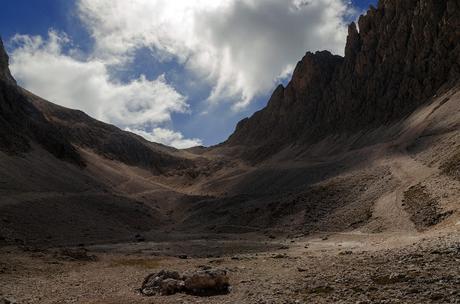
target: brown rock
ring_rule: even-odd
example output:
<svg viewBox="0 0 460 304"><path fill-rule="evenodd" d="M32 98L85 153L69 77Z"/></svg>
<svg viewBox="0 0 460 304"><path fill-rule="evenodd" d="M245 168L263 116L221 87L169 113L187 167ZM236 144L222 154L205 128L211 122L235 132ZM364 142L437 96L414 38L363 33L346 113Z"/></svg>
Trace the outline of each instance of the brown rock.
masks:
<svg viewBox="0 0 460 304"><path fill-rule="evenodd" d="M145 278L141 288L141 293L146 296L161 295L170 295L175 293L181 291L181 285L183 288L183 281L181 281L181 277L177 271L171 271L163 270L161 271L150 275Z"/></svg>
<svg viewBox="0 0 460 304"><path fill-rule="evenodd" d="M189 274L185 276L185 288L188 293L195 294L222 293L228 292L230 284L229 283L229 278L225 270L216 269L207 270L199 271Z"/></svg>
<svg viewBox="0 0 460 304"><path fill-rule="evenodd" d="M181 276L177 271L171 271L163 270L158 273L152 274L146 277L140 290L142 294L147 296L160 295L171 295L180 292L185 292L194 295L209 295L227 293L229 290L229 279L226 271L217 269L208 269L185 274L187 275Z"/></svg>

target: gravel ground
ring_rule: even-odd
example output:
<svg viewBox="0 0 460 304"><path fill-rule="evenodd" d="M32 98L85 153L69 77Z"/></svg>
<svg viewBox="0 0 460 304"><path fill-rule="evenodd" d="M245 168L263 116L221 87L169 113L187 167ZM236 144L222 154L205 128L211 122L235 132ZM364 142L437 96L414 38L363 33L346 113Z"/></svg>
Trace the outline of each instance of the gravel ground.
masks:
<svg viewBox="0 0 460 304"><path fill-rule="evenodd" d="M189 253L196 254L198 247L202 256L208 251L206 246L197 247L195 242L181 242L179 247L170 244L156 243L130 244L82 249L52 249L44 251L34 251L15 248L3 248L0 252L0 297L22 303L211 303L412 303L460 303L460 240L458 231L446 233L405 236L401 235L383 236L379 234L361 234L357 233L313 236L308 238L265 240L256 239L248 251L249 240L228 241L226 248L232 248L212 257L184 257ZM232 289L229 294L210 297L198 297L182 294L167 296L143 297L138 291L145 276L163 269L183 271L210 268L226 269L229 273ZM158 252L160 247L170 250L164 255ZM175 257L174 248L182 249Z"/></svg>

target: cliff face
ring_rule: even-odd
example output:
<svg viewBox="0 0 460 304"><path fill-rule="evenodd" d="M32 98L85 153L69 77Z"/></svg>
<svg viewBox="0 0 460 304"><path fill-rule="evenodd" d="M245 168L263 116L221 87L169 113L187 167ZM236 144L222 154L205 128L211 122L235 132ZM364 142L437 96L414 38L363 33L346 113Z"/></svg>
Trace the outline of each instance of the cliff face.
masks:
<svg viewBox="0 0 460 304"><path fill-rule="evenodd" d="M443 88L447 88L459 79L460 73L460 0L380 0L377 8L372 7L365 16L361 16L358 23L359 32L355 23L350 24L344 58L325 52L309 53L297 64L290 83L284 88L280 85L274 92L266 108L256 113L251 118L240 121L234 133L223 145L229 146L242 145L251 146L266 154L275 153L284 146L296 143L313 143L328 135L345 133L377 127L402 118L410 113Z"/></svg>
<svg viewBox="0 0 460 304"><path fill-rule="evenodd" d="M9 58L4 48L3 42L2 41L0 37L0 80L11 84L15 84L15 81L11 75L11 74L9 70Z"/></svg>

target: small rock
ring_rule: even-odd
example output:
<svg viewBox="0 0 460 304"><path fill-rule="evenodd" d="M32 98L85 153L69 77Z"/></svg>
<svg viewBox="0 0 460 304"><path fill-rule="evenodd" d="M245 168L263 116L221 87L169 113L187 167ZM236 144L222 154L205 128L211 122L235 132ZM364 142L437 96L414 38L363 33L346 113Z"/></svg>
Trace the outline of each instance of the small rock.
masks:
<svg viewBox="0 0 460 304"><path fill-rule="evenodd" d="M306 272L307 270L303 268L298 267L298 269L297 267L298 272Z"/></svg>

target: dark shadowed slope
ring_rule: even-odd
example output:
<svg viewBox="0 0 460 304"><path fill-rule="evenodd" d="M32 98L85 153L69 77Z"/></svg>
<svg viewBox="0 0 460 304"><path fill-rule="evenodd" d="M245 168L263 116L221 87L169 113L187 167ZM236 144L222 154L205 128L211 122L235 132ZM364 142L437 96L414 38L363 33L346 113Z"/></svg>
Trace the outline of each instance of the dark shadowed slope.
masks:
<svg viewBox="0 0 460 304"><path fill-rule="evenodd" d="M31 104L21 88L17 86L9 71L8 64L8 57L1 43L0 44L0 150L10 154L15 154L27 152L31 150L32 142L36 143L56 157L73 163L79 166L83 166L84 164L79 154L69 141L63 137L59 129L52 125L35 106Z"/></svg>
<svg viewBox="0 0 460 304"><path fill-rule="evenodd" d="M32 94L17 86L8 69L8 57L1 43L0 48L0 85L1 93L0 97L1 147L4 152L14 153L30 151L32 143L37 143L58 158L68 160L82 166L83 161L75 148L88 148L105 157L117 160L127 164L148 169L157 174L172 168L179 169L191 164L178 150L149 142L134 134L123 131L114 126L103 123L91 118L81 111L67 109L48 102Z"/></svg>
<svg viewBox="0 0 460 304"><path fill-rule="evenodd" d="M172 148L149 142L138 136L91 118L82 112L61 107L48 102L19 87L11 76L8 66L8 56L0 43L0 242L23 244L75 244L87 242L108 242L134 239L135 235L158 228L166 220L159 208L150 206L140 197L131 197L129 193L138 189L164 189L152 179L170 171L180 171L193 165L195 161L186 153Z"/></svg>

